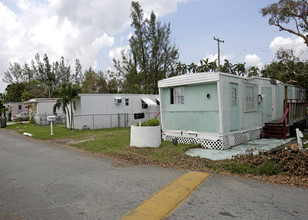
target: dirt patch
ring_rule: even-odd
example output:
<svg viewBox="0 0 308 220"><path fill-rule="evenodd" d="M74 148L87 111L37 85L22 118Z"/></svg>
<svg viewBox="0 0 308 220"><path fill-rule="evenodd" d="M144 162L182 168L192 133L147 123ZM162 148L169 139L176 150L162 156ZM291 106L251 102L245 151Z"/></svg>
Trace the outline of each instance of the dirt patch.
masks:
<svg viewBox="0 0 308 220"><path fill-rule="evenodd" d="M303 177L299 176L293 176L282 174L277 174L279 175L271 176L264 176L266 175L260 176L250 176L248 175L247 177L261 181L269 183L278 184L280 184L294 186L306 188L308 188L308 177L306 176Z"/></svg>
<svg viewBox="0 0 308 220"><path fill-rule="evenodd" d="M130 164L126 161L118 159L119 160L117 160L111 164L113 165L111 166L118 168L130 167L134 165Z"/></svg>
<svg viewBox="0 0 308 220"><path fill-rule="evenodd" d="M73 139L56 139L54 140L50 140L50 142L58 144L69 145L75 142L74 141Z"/></svg>
<svg viewBox="0 0 308 220"><path fill-rule="evenodd" d="M63 138L59 138L61 139L48 140L48 141L56 144L71 145L72 145L85 142L94 140L94 138L91 138L82 140L78 140Z"/></svg>

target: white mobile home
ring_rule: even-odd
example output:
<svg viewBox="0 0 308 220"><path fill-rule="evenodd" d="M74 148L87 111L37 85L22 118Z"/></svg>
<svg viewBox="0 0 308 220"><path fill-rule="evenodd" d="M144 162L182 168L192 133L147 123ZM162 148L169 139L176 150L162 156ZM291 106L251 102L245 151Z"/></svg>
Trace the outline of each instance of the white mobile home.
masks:
<svg viewBox="0 0 308 220"><path fill-rule="evenodd" d="M260 138L260 133L265 123L277 119L281 119L285 111L284 99L305 99L306 91L302 89L273 80L259 77L245 78L218 72L210 72L206 73L199 73L177 76L162 80L158 82L161 104L160 108L161 116L162 134L164 140L172 140L176 138L180 143L200 143L204 148L221 149L226 149L247 141Z"/></svg>
<svg viewBox="0 0 308 220"><path fill-rule="evenodd" d="M47 116L52 115L53 115L53 107L58 99L59 98L33 98L35 99L31 99L23 103L30 106L29 109L30 114L33 115L35 122L39 124L47 124ZM62 109L57 109L56 112L58 116L64 115ZM43 118L43 122L42 120Z"/></svg>
<svg viewBox="0 0 308 220"><path fill-rule="evenodd" d="M95 129L117 127L126 127L138 123L138 121L134 119L134 113L144 113L145 115L144 121L153 118L159 111L159 107L160 103L159 100L158 95L146 94L79 94L76 103L76 108L74 111L74 119L73 124L74 128L79 129L84 129L86 128Z"/></svg>

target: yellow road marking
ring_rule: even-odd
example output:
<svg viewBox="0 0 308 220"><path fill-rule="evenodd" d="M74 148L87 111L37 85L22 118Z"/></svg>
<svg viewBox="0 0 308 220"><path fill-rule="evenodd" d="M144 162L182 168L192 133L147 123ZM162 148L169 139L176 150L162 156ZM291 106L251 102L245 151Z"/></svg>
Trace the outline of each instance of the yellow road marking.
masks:
<svg viewBox="0 0 308 220"><path fill-rule="evenodd" d="M129 220L142 219L153 220L166 218L168 216L178 208L210 175L208 173L198 172L188 172L168 184L163 188L149 197L149 198L142 203L136 208L130 211L124 216L120 220Z"/></svg>

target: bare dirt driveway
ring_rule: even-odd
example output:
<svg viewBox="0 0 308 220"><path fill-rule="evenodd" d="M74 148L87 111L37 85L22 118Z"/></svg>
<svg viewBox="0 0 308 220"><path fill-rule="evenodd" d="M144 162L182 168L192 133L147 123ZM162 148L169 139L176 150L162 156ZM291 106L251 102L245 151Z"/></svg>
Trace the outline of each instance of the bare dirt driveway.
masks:
<svg viewBox="0 0 308 220"><path fill-rule="evenodd" d="M151 195L173 180L182 175L185 171L146 166L129 166L117 161L87 154L73 148L63 145L58 145L48 142L32 140L5 129L0 129L0 219L118 219L137 206ZM191 197L171 215L167 219L287 219L305 219L308 215L308 190L300 188L277 185L267 184L252 180L220 175L213 175L205 181Z"/></svg>

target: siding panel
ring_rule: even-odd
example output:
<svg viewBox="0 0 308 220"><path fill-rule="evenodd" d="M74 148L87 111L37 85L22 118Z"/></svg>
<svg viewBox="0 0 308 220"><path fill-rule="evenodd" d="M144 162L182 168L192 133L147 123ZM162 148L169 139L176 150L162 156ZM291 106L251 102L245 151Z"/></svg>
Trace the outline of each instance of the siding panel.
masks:
<svg viewBox="0 0 308 220"><path fill-rule="evenodd" d="M217 87L217 83L197 85L190 85L184 86L184 104L170 104L170 88L164 88L162 98L164 124L164 129L179 130L188 130L204 132L219 132L219 123L218 104Z"/></svg>

